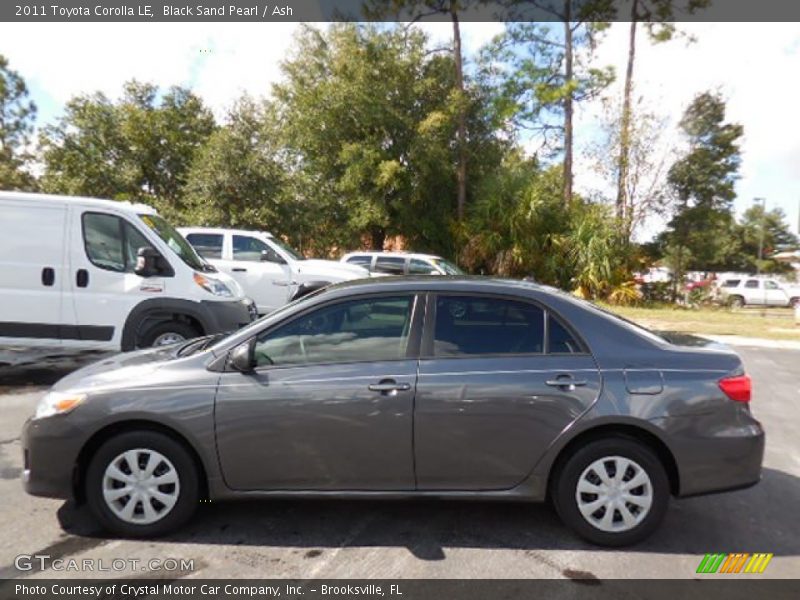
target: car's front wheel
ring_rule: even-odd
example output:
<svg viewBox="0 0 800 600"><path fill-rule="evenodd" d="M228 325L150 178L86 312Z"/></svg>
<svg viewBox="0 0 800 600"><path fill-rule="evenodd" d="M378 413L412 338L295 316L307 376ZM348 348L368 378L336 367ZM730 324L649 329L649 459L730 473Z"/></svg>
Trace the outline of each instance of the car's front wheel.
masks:
<svg viewBox="0 0 800 600"><path fill-rule="evenodd" d="M731 308L738 309L742 308L746 305L745 300L742 296L737 295L733 295L729 297L728 304Z"/></svg>
<svg viewBox="0 0 800 600"><path fill-rule="evenodd" d="M668 479L661 461L647 446L628 438L616 437L592 441L571 454L561 466L554 483L553 498L558 514L567 526L592 543L607 546L622 546L636 543L648 537L657 527L665 514L670 492Z"/></svg>
<svg viewBox="0 0 800 600"><path fill-rule="evenodd" d="M199 487L197 469L191 456L184 446L168 436L155 431L132 431L113 437L105 442L97 451L89 464L86 477L86 498L92 513L107 530L124 537L153 537L169 533L184 524L194 513L199 499Z"/></svg>

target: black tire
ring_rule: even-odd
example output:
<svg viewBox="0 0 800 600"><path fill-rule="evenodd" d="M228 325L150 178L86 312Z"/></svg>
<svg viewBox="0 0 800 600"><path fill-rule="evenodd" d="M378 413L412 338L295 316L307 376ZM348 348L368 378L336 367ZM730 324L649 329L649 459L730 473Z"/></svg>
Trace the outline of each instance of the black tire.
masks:
<svg viewBox="0 0 800 600"><path fill-rule="evenodd" d="M187 340L197 337L201 334L195 328L188 324L180 321L165 321L157 323L149 328L145 332L141 337L139 347L144 348L152 347L158 338L165 335L173 334Z"/></svg>
<svg viewBox="0 0 800 600"><path fill-rule="evenodd" d="M199 502L199 484L197 468L191 455L183 445L167 435L158 432L143 430L125 433L113 437L105 442L95 453L88 466L85 482L85 492L88 506L93 514L104 528L112 533L123 537L142 538L157 537L176 530L191 518ZM105 501L103 493L103 481L108 465L126 451L135 449L154 450L169 460L177 472L179 481L178 498L173 507L160 520L147 524L130 523L117 516Z"/></svg>
<svg viewBox="0 0 800 600"><path fill-rule="evenodd" d="M728 304L731 308L736 308L734 309L743 308L746 304L745 299L739 295L733 295L729 297Z"/></svg>
<svg viewBox="0 0 800 600"><path fill-rule="evenodd" d="M597 545L615 547L636 544L651 535L659 525L667 509L670 492L669 481L664 467L656 454L646 446L634 440L623 437L612 437L591 442L572 453L560 466L555 478L552 499L557 512L564 523L583 538ZM649 478L652 488L652 502L648 511L639 524L628 530L615 532L604 531L591 523L581 514L576 497L577 487L581 477L586 469L595 462L603 458L616 456L632 460L643 469ZM615 512L614 516L615 522L622 515ZM604 514L605 508L601 512L595 514Z"/></svg>

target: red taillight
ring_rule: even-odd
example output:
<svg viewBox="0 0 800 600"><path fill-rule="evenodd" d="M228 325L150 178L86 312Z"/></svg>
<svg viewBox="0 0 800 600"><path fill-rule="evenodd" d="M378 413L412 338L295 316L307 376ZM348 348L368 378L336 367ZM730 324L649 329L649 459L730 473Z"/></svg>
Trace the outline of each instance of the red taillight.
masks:
<svg viewBox="0 0 800 600"><path fill-rule="evenodd" d="M720 388L731 400L746 403L751 401L751 378L747 375L739 376L729 377L721 379L718 384Z"/></svg>

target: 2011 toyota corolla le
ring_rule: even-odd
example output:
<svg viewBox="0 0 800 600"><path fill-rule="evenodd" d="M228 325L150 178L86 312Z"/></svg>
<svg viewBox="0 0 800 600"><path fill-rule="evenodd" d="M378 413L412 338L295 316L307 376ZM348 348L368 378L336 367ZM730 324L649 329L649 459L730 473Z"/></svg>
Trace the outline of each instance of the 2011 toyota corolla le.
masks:
<svg viewBox="0 0 800 600"><path fill-rule="evenodd" d="M303 298L230 335L193 340L180 345L125 354L91 365L64 378L43 398L23 435L25 487L30 494L85 499L102 525L124 536L155 536L174 529L188 520L200 500L283 496L392 497L414 496L541 501L550 498L563 521L583 537L598 544L619 545L637 542L651 533L663 517L670 495L681 497L751 486L760 478L765 433L749 411L750 383L738 355L721 347L678 345L562 292L533 284L491 278L379 278L336 285Z"/></svg>

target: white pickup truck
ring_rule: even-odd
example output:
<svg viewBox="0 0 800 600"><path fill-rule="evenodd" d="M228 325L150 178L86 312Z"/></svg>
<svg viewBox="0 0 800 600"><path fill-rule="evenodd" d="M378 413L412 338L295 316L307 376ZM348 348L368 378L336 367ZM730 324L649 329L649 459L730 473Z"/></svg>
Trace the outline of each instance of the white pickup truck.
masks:
<svg viewBox="0 0 800 600"><path fill-rule="evenodd" d="M267 232L213 228L188 227L178 229L200 255L222 272L232 276L255 302L259 314L267 314L289 302L301 285L313 282L333 283L346 280L369 277L369 272L362 267L328 260L307 259L282 241Z"/></svg>
<svg viewBox="0 0 800 600"><path fill-rule="evenodd" d="M773 279L749 277L736 277L734 278L727 278L720 283L718 289L721 300L733 307L742 307L748 305L775 306L797 306L800 302L800 287L782 284Z"/></svg>

